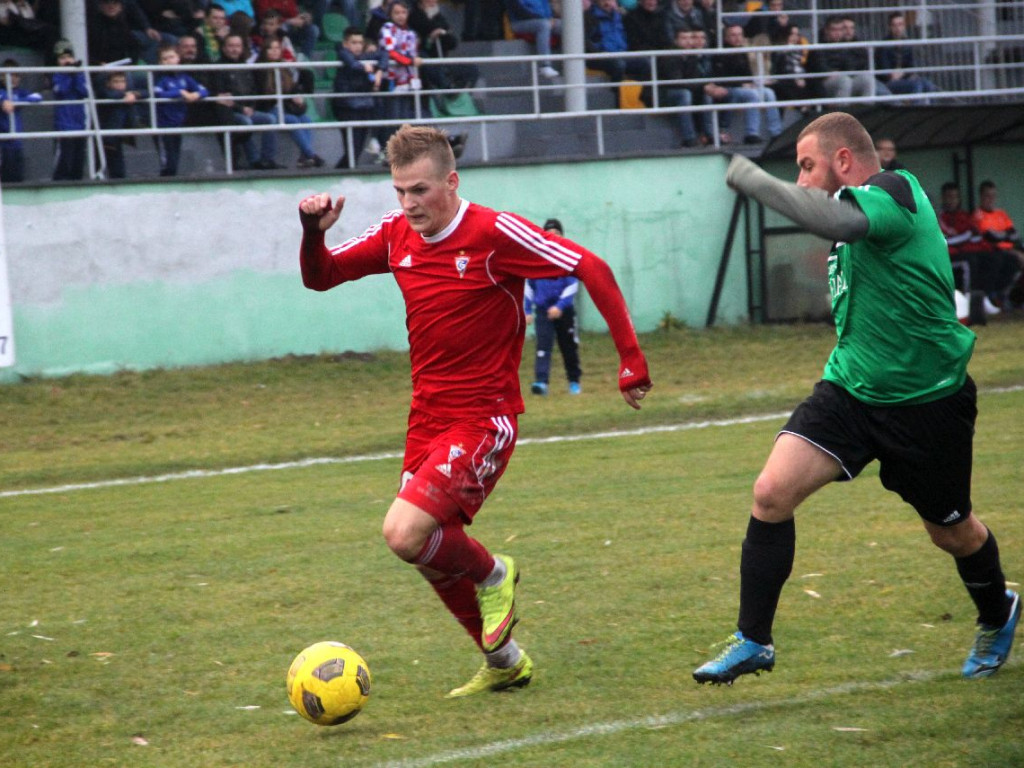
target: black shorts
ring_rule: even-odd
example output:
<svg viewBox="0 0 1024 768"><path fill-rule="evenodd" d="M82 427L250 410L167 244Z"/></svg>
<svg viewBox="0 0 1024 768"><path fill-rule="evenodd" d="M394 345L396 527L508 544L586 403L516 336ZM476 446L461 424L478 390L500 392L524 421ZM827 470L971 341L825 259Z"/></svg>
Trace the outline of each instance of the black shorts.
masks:
<svg viewBox="0 0 1024 768"><path fill-rule="evenodd" d="M789 433L803 438L835 458L841 465L845 480L855 478L871 460L879 459L880 479L884 487L899 494L925 520L941 526L954 525L968 516L972 508L970 496L973 434L977 411L975 382L968 376L964 385L952 395L928 403L897 406L872 406L859 401L842 388L828 381L818 381L812 395L797 407L780 433Z"/></svg>

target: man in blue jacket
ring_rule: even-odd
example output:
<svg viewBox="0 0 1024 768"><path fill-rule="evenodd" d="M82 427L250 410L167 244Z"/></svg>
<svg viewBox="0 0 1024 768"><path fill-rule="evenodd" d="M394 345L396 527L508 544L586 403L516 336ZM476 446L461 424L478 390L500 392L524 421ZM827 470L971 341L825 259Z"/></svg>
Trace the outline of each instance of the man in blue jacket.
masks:
<svg viewBox="0 0 1024 768"><path fill-rule="evenodd" d="M622 13L616 0L596 0L584 16L585 30L585 48L588 53L624 53L628 51L627 40ZM642 81L650 80L650 72L649 59L642 57L631 58L606 58L587 61L587 67L605 72L612 82L620 82L627 76Z"/></svg>
<svg viewBox="0 0 1024 768"><path fill-rule="evenodd" d="M90 96L84 73L78 72L54 73L52 87L54 98L59 101L77 102L59 105L54 108L55 131L83 131L86 126L86 108L82 101ZM59 139L53 180L79 180L83 177L86 152L86 137L68 137ZM69 41L62 40L55 44L54 53L58 67L80 67L82 62L76 61L73 49Z"/></svg>
<svg viewBox="0 0 1024 768"><path fill-rule="evenodd" d="M535 380L531 386L531 392L536 395L547 395L553 343L556 338L563 357L570 395L578 395L581 391L580 379L582 372L579 365L578 336L574 303L578 290L578 279L570 276L560 278L527 280L524 295L524 306L527 323L535 323L537 346L535 361ZM544 223L544 229L561 237L563 233L562 223L557 219L550 219Z"/></svg>

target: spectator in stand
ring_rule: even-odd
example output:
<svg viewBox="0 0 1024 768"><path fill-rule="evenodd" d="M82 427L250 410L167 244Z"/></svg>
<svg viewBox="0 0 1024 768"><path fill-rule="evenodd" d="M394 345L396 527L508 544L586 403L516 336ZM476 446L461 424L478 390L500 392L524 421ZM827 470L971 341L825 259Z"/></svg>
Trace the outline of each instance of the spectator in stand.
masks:
<svg viewBox="0 0 1024 768"><path fill-rule="evenodd" d="M927 78L914 71L915 65L913 47L904 45L876 49L876 69L882 71L878 79L894 94L914 94L931 93L937 91L938 87ZM885 39L891 41L908 40L906 18L903 12L896 11L889 14L888 20L889 32ZM928 100L922 100L916 103L927 104Z"/></svg>
<svg viewBox="0 0 1024 768"><path fill-rule="evenodd" d="M252 17L241 11L236 11L228 16L228 21L229 35L239 35L243 40L245 50L244 53L246 63L254 63L258 52L254 51L252 47L252 43L254 32L256 25Z"/></svg>
<svg viewBox="0 0 1024 768"><path fill-rule="evenodd" d="M666 16L666 38L671 41L676 40L676 32L681 29L689 31L700 30L704 32L708 43L708 47L715 47L716 35L716 30L713 24L713 16L709 16L703 5L696 4L694 0L670 0Z"/></svg>
<svg viewBox="0 0 1024 768"><path fill-rule="evenodd" d="M313 17L311 13L300 8L296 0L254 0L253 4L256 13L256 17L261 23L271 9L279 12L282 23L280 31L290 39L292 50L297 49L308 59L312 59L316 43L320 35L320 29L313 21Z"/></svg>
<svg viewBox="0 0 1024 768"><path fill-rule="evenodd" d="M198 35L194 33L179 37L176 46L179 56L179 62L182 67L193 67L197 65L210 63L210 61L204 58L205 51L200 48ZM199 82L203 81L195 71L189 71L188 74Z"/></svg>
<svg viewBox="0 0 1024 768"><path fill-rule="evenodd" d="M223 41L221 56L217 63L238 65L213 72L208 89L221 108L222 120L238 125L268 125L277 122L274 115L266 111L263 103L245 99L256 94L257 90L254 73L246 64L245 42L239 34L229 34ZM281 168L276 162L276 132L264 131L260 133L260 147L258 152L253 133L232 133L232 142L242 149L245 161L250 168L257 170L271 170Z"/></svg>
<svg viewBox="0 0 1024 768"><path fill-rule="evenodd" d="M852 47L847 49L851 64L851 70L868 72L870 68L869 49L862 45L858 45L861 41L857 35L856 26L856 19L850 13L841 17L843 22L843 40ZM879 96L889 95L890 91L883 83L876 79L872 83L874 95Z"/></svg>
<svg viewBox="0 0 1024 768"><path fill-rule="evenodd" d="M182 72L190 76L210 93L214 73L209 70L197 68L196 65L213 63L205 58L205 48L200 44L201 38L196 35L184 35L178 38L177 49ZM227 126L236 124L233 112L219 103L215 99L203 98L186 104L185 126L192 127ZM220 136L210 133L205 135L215 143L220 151L224 151L224 143Z"/></svg>
<svg viewBox="0 0 1024 768"><path fill-rule="evenodd" d="M57 27L39 16L34 5L27 0L0 0L0 46L13 46L29 48L47 54L58 38Z"/></svg>
<svg viewBox="0 0 1024 768"><path fill-rule="evenodd" d="M179 37L176 47L179 58L179 63L183 73L188 75L209 92L208 87L211 72L199 69L195 66L212 63L205 56L205 48L200 46L200 39L196 33ZM217 120L218 106L213 100L203 99L186 103L186 114L184 126L207 126L229 124L233 124L233 121L224 122Z"/></svg>
<svg viewBox="0 0 1024 768"><path fill-rule="evenodd" d="M589 10L584 13L585 39L585 50L589 53L625 53L628 49L622 12L616 0L594 0ZM649 81L651 73L648 59L641 57L625 57L623 58L599 59L588 61L586 66L606 73L612 82L617 83L628 77L642 81Z"/></svg>
<svg viewBox="0 0 1024 768"><path fill-rule="evenodd" d="M390 120L410 120L416 117L416 92L422 88L418 72L421 62L418 37L408 25L410 10L407 0L396 0L390 6L389 21L381 27L379 46L381 57L387 64L385 76L388 82L388 90L393 94L385 99L384 107L385 117ZM379 139L382 147L401 125L396 124L387 127Z"/></svg>
<svg viewBox="0 0 1024 768"><path fill-rule="evenodd" d="M157 126L161 128L181 128L185 123L189 105L209 96L207 89L187 73L178 71L167 71L160 73L154 87L154 97L172 100L157 104L156 111ZM166 134L158 137L160 176L176 176L178 171L183 135L179 134ZM181 62L177 46L165 45L160 48L160 66L178 67ZM195 39L184 34L179 40L189 37L195 46Z"/></svg>
<svg viewBox="0 0 1024 768"><path fill-rule="evenodd" d="M707 56L688 55L660 56L657 62L659 82L664 83L671 81L694 81L694 84L673 83L660 85L660 100L663 106L689 106L706 103L704 85L696 81L710 76L710 62ZM711 131L707 126L707 117L705 113L683 112L677 114L682 138L682 147L687 148L709 143L708 135ZM704 32L679 29L676 34L675 47L681 51L702 49L705 44ZM701 117L702 132L698 135L695 125L695 114Z"/></svg>
<svg viewBox="0 0 1024 768"><path fill-rule="evenodd" d="M0 135L17 135L23 133L19 104L38 103L44 100L41 94L20 88L21 76L14 72L0 77ZM25 181L25 162L23 142L19 139L0 140L0 182L8 183ZM16 68L20 66L17 60L8 57L2 64L3 68Z"/></svg>
<svg viewBox="0 0 1024 768"><path fill-rule="evenodd" d="M294 62L298 61L298 56L292 40L286 35L283 29L283 17L279 10L269 9L261 16L258 30L251 35L250 45L252 53L257 57L262 50L267 40L276 39L282 44L282 61Z"/></svg>
<svg viewBox="0 0 1024 768"><path fill-rule="evenodd" d="M625 14L623 21L625 30L628 50L635 51L664 50L672 47L674 41L667 36L666 21L666 15L659 0L639 0L637 6Z"/></svg>
<svg viewBox="0 0 1024 768"><path fill-rule="evenodd" d="M334 118L340 122L367 121L377 118L380 113L379 99L375 96L382 87L384 68L375 54L366 52L364 36L358 27L348 27L343 34L343 39L336 49L339 64L335 77L333 88L336 95L331 102ZM334 168L355 167L362 152L370 129L366 127L352 127L352 163L348 162L347 128L341 128L342 140L342 154Z"/></svg>
<svg viewBox="0 0 1024 768"><path fill-rule="evenodd" d="M769 44L775 37L783 36L788 37L789 31L792 25L789 16L784 7L784 0L769 0L766 7L764 3L745 25L744 30L746 37L755 45L761 46Z"/></svg>
<svg viewBox="0 0 1024 768"><path fill-rule="evenodd" d="M452 31L450 22L440 7L438 0L417 0L416 6L411 9L408 25L416 33L419 40L419 48L422 58L432 60L444 59L458 46L459 40L457 35ZM436 66L425 66L422 70L423 87L431 90L442 89L470 90L474 87L479 77L479 68L471 64L447 64ZM443 97L446 101L455 95Z"/></svg>
<svg viewBox="0 0 1024 768"><path fill-rule="evenodd" d="M997 186L992 180L984 180L979 187L979 205L973 215L975 227L985 241L996 248L1012 254L1016 257L1020 266L1024 269L1024 246L1011 218L1005 210L997 208Z"/></svg>
<svg viewBox="0 0 1024 768"><path fill-rule="evenodd" d="M705 32L708 44L707 47L713 47L717 46L719 36L718 33L722 28L724 21L720 18L718 4L718 0L696 0L696 4L703 10L708 28Z"/></svg>
<svg viewBox="0 0 1024 768"><path fill-rule="evenodd" d="M535 374L531 389L532 394L542 396L548 395L552 352L556 339L562 356L570 395L581 395L580 381L582 374L579 357L579 338L576 320L575 302L579 289L579 280L575 276L567 275L563 277L528 279L524 288L524 308L526 324L534 324L536 336ZM564 233L560 220L551 218L544 223L543 230L563 239Z"/></svg>
<svg viewBox="0 0 1024 768"><path fill-rule="evenodd" d="M211 3L207 9L204 23L201 30L201 39L203 43L204 56L201 58L206 62L215 62L220 56L222 43L231 31L228 21L228 15L223 7L217 3Z"/></svg>
<svg viewBox="0 0 1024 768"><path fill-rule="evenodd" d="M87 139L83 137L58 138L55 165L53 175L53 181L79 180L83 179ZM63 102L79 102L89 98L89 89L83 72L57 73L53 75L52 89L55 100ZM86 108L84 103L58 104L54 110L54 127L56 131L81 131L86 129ZM80 67L83 63L76 60L71 43L61 39L54 47L54 55L58 67Z"/></svg>
<svg viewBox="0 0 1024 768"><path fill-rule="evenodd" d="M257 71L258 92L263 95L284 95L279 104L263 102L262 110L280 112L286 125L310 124L312 120L307 113L308 107L299 79L293 74L294 70L283 68L278 70L266 69ZM302 128L289 131L290 136L300 151L300 157L297 164L298 168L322 167L325 161L314 152L311 130ZM282 46L280 40L270 38L266 42L257 60L258 63L282 63ZM280 82L280 91L277 90L278 78Z"/></svg>
<svg viewBox="0 0 1024 768"><path fill-rule="evenodd" d="M821 37L822 42L830 44L828 48L816 49L811 52L808 61L808 71L821 76L819 83L825 98L846 99L868 97L875 95L875 82L869 72L859 71L855 60L857 56L852 47L845 43L846 25L840 16L831 16L826 20Z"/></svg>
<svg viewBox="0 0 1024 768"><path fill-rule="evenodd" d="M94 12L89 15L87 24L88 56L89 63L93 65L103 65L115 62L136 62L142 55L139 39L134 30L122 0L99 0Z"/></svg>
<svg viewBox="0 0 1024 768"><path fill-rule="evenodd" d="M875 149L878 154L881 167L883 171L905 170L906 166L897 158L897 149L894 140L888 137L882 137L878 138L875 142Z"/></svg>
<svg viewBox="0 0 1024 768"><path fill-rule="evenodd" d="M553 37L561 38L561 20L554 15L549 0L505 0L511 31L518 36L532 36L535 43L537 56L547 57L551 56ZM559 76L559 72L552 66L551 61L545 58L537 71L543 77L551 79Z"/></svg>
<svg viewBox="0 0 1024 768"><path fill-rule="evenodd" d="M368 52L375 52L378 48L381 30L384 24L390 20L390 13L391 7L395 0L383 0L381 4L371 10L368 16L364 37L366 41L366 48Z"/></svg>
<svg viewBox="0 0 1024 768"><path fill-rule="evenodd" d="M804 100L812 98L807 79L805 64L808 54L807 50L794 49L771 53L770 68L773 79L773 88L779 101L787 101ZM807 42L798 26L792 25L787 28L777 28L771 41L772 45L787 46L803 45ZM801 113L806 114L810 108L806 106L800 108Z"/></svg>
<svg viewBox="0 0 1024 768"><path fill-rule="evenodd" d="M122 130L136 127L140 120L135 106L144 94L129 87L128 75L122 70L105 71L105 77L100 81L95 94L98 100L97 113L102 130ZM128 139L119 135L104 135L102 140L106 163L106 179L120 179L126 177L126 164L124 156L124 145ZM130 141L134 146L134 136Z"/></svg>
<svg viewBox="0 0 1024 768"><path fill-rule="evenodd" d="M152 27L162 34L161 50L169 42L167 38L172 37L174 44L181 35L192 33L197 27L202 25L203 15L202 7L197 0L137 0L139 7L149 21Z"/></svg>
<svg viewBox="0 0 1024 768"><path fill-rule="evenodd" d="M773 138L782 133L782 124L774 90L764 84L764 75L754 75L750 54L738 51L734 53L715 56L712 60L712 73L715 78L726 82L714 84L720 86L708 95L716 102L752 104L761 103L769 105L764 108L769 136ZM743 114L745 125L744 144L761 143L761 109L744 109ZM725 27L723 40L725 49L745 48L747 44L742 26L736 24ZM731 120L730 112L723 112L720 121L721 126L727 130Z"/></svg>
<svg viewBox="0 0 1024 768"><path fill-rule="evenodd" d="M147 63L156 64L159 46L164 43L176 43L176 36L162 32L156 28L140 5L138 0L117 0L122 6L133 35L136 39L139 45L140 58ZM101 7L104 0L100 0Z"/></svg>
<svg viewBox="0 0 1024 768"><path fill-rule="evenodd" d="M994 248L992 242L986 242L976 228L973 216L962 209L960 189L955 182L946 182L941 187L941 208L938 218L940 227L946 239L952 261L965 261L968 267L969 283L961 285L964 290L981 290L985 295L984 310L990 315L999 311L999 306L1008 306L1008 296L1022 272L1017 258L1008 251Z"/></svg>

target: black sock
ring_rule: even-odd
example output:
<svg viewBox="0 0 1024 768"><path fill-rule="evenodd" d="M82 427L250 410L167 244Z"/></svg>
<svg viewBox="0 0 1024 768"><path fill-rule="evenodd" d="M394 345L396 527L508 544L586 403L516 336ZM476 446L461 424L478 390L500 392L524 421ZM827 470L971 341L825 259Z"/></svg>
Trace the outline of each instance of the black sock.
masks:
<svg viewBox="0 0 1024 768"><path fill-rule="evenodd" d="M1000 563L998 544L990 530L989 535L980 549L971 555L961 558L955 558L958 572L978 610L978 622L991 626L1002 627L1009 618L1010 601L1006 597L1006 588L1005 579Z"/></svg>
<svg viewBox="0 0 1024 768"><path fill-rule="evenodd" d="M772 644L772 627L781 591L791 572L795 553L795 523L793 519L779 523L766 523L751 516L746 536L742 546L740 604L738 627L745 637L764 645Z"/></svg>

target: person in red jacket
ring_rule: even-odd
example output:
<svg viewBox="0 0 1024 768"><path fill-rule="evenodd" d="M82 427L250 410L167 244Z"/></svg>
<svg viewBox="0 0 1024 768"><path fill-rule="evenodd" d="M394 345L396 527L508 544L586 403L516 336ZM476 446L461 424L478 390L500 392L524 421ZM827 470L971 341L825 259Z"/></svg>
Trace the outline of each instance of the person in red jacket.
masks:
<svg viewBox="0 0 1024 768"><path fill-rule="evenodd" d="M525 279L578 276L607 323L620 358L618 386L627 404L638 409L652 382L624 300L609 266L593 253L514 214L496 211L461 199L454 155L445 133L432 127L404 125L387 143L387 155L400 208L385 214L378 224L332 248L325 246L325 232L337 222L346 201L323 193L308 196L298 204L302 231L300 263L304 286L320 292L372 274L392 272L406 304L413 391L400 488L384 519L383 534L389 548L400 558L416 567L485 655L483 666L469 682L449 692L450 698L527 685L533 675L533 663L510 634L518 619L515 597L520 570L511 557L492 553L465 532L506 468L517 439L517 416L525 410L518 377L526 328L522 309Z"/></svg>

